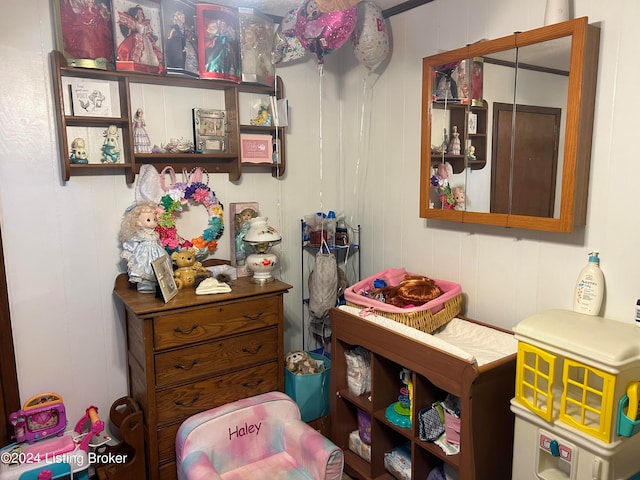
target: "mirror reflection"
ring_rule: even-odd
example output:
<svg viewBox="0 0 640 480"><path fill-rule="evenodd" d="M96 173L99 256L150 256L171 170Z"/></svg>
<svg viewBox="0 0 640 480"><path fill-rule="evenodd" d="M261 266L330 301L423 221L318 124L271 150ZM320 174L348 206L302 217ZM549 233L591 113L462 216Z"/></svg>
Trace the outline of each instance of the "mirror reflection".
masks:
<svg viewBox="0 0 640 480"><path fill-rule="evenodd" d="M459 210L558 218L563 161L562 157L566 119L571 41L570 36L434 66L433 71L431 123L432 190L430 194L430 208Z"/></svg>

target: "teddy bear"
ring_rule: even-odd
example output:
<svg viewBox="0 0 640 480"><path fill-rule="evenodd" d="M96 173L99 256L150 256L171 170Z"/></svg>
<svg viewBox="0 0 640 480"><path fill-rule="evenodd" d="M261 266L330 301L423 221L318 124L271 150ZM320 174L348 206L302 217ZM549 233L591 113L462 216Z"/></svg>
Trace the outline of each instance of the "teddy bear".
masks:
<svg viewBox="0 0 640 480"><path fill-rule="evenodd" d="M318 364L307 352L300 350L295 350L288 353L285 358L285 365L288 370L297 375L301 375L318 373L324 370L324 365L320 366Z"/></svg>
<svg viewBox="0 0 640 480"><path fill-rule="evenodd" d="M195 287L197 282L202 279L210 276L210 272L202 266L202 264L196 260L195 249L190 247L190 248L172 253L171 258L177 266L177 268L174 272L174 277L177 288L182 289L186 287Z"/></svg>

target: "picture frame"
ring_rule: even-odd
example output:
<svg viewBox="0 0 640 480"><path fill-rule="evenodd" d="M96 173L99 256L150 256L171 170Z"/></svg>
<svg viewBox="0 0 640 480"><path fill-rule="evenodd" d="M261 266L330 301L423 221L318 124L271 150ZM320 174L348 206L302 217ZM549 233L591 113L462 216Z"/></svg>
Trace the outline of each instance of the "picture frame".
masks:
<svg viewBox="0 0 640 480"><path fill-rule="evenodd" d="M262 164L273 163L273 139L272 135L264 134L254 134L242 133L240 136L241 163L245 163Z"/></svg>
<svg viewBox="0 0 640 480"><path fill-rule="evenodd" d="M165 65L162 38L162 26L161 5L158 0L112 0L115 61L116 70L131 71L160 75L164 74Z"/></svg>
<svg viewBox="0 0 640 480"><path fill-rule="evenodd" d="M198 56L198 43L196 21L196 9L195 4L187 0L161 0L163 24L163 42L165 57L165 70L167 75L199 77Z"/></svg>
<svg viewBox="0 0 640 480"><path fill-rule="evenodd" d="M111 0L95 0L91 2L80 2L72 0L53 0L53 4L55 24L56 47L65 57L68 66L75 67L109 70L114 70L114 40L112 10Z"/></svg>
<svg viewBox="0 0 640 480"><path fill-rule="evenodd" d="M196 18L198 42L199 74L201 78L225 80L237 83L241 83L241 63L239 39L239 30L238 11L234 8L211 4L196 4Z"/></svg>
<svg viewBox="0 0 640 480"><path fill-rule="evenodd" d="M87 79L75 78L70 82L69 87L70 92L73 116L85 116L112 117L112 112L111 107L112 103L111 94L111 88L108 81L88 80Z"/></svg>
<svg viewBox="0 0 640 480"><path fill-rule="evenodd" d="M195 149L197 153L221 153L226 151L227 147L227 122L226 111L214 109L193 108L193 121L194 143Z"/></svg>
<svg viewBox="0 0 640 480"><path fill-rule="evenodd" d="M178 289L173 274L173 268L171 260L168 255L164 255L151 262L151 265L157 280L158 285L160 289L163 300L166 303L176 296L179 290Z"/></svg>
<svg viewBox="0 0 640 480"><path fill-rule="evenodd" d="M468 130L468 134L476 134L477 132L477 124L478 118L477 114L476 114L472 112L468 112L467 123Z"/></svg>
<svg viewBox="0 0 640 480"><path fill-rule="evenodd" d="M238 276L247 276L251 274L246 265L246 257L250 254L255 252L252 246L243 242L243 238L247 231L249 226L249 220L259 216L259 202L232 202L229 206L229 225L231 225L230 247L230 257L231 265L236 267Z"/></svg>

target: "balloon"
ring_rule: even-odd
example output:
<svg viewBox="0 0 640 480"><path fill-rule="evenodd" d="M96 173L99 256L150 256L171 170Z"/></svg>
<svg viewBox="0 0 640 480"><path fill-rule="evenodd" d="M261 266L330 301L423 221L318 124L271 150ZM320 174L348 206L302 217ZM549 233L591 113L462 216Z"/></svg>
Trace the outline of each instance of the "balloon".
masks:
<svg viewBox="0 0 640 480"><path fill-rule="evenodd" d="M318 8L322 12L328 12L335 11L346 10L356 5L360 0L315 0Z"/></svg>
<svg viewBox="0 0 640 480"><path fill-rule="evenodd" d="M379 64L383 62L389 53L389 40L386 23L381 10L372 0L362 0L357 6L357 21L351 39L355 55L359 62L370 70L375 69Z"/></svg>
<svg viewBox="0 0 640 480"><path fill-rule="evenodd" d="M340 48L349 38L354 29L357 17L356 5L344 11L322 12L317 8L316 0L306 0L298 13L296 25L296 35L305 49L310 52L316 54L319 63L323 64L324 56Z"/></svg>
<svg viewBox="0 0 640 480"><path fill-rule="evenodd" d="M305 56L307 52L302 45L296 35L296 25L298 13L302 7L298 7L289 11L283 19L278 27L274 36L274 45L272 51L272 63L276 64L281 61L285 63Z"/></svg>

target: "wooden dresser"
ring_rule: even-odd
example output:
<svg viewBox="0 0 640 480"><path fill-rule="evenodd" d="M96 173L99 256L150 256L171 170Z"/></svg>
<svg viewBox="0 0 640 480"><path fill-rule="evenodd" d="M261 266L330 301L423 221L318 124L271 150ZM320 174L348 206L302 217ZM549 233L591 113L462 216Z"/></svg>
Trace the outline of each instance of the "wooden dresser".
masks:
<svg viewBox="0 0 640 480"><path fill-rule="evenodd" d="M254 284L246 276L231 282L232 293L205 295L196 295L193 289L184 290L166 304L161 299L149 294L139 294L124 273L116 278L114 292L124 305L127 331L129 393L139 404L144 414L146 452L147 456L147 478L151 480L172 480L177 478L175 460L175 435L182 421L193 414L242 398L274 390L284 391L283 296L292 286L277 280L263 285Z"/></svg>

